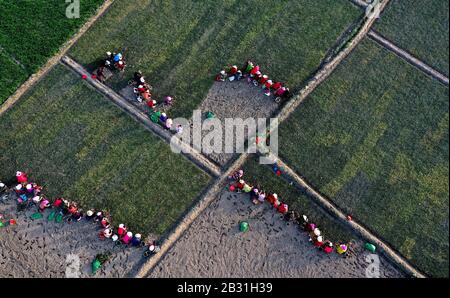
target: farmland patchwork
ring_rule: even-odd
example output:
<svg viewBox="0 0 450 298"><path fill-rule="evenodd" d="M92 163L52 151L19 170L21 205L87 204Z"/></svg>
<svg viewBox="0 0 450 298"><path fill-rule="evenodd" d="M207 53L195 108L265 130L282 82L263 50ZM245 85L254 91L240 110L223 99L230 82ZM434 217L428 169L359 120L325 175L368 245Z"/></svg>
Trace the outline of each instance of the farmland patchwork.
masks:
<svg viewBox="0 0 450 298"><path fill-rule="evenodd" d="M316 90L305 102L280 128L280 154L302 175L349 214L360 220L395 247L407 258L426 272L434 276L448 276L448 153L448 88L435 81L373 42L366 39L347 60L342 63L332 77Z"/></svg>

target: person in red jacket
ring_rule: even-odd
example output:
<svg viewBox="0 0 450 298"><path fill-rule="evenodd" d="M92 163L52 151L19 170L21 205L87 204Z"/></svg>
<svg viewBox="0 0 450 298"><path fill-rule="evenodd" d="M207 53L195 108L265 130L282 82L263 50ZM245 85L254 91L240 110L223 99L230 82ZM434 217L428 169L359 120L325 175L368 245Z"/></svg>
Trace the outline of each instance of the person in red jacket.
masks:
<svg viewBox="0 0 450 298"><path fill-rule="evenodd" d="M270 194L267 198L267 201L271 204L273 205L278 199L278 195L276 193L272 193L274 194Z"/></svg>
<svg viewBox="0 0 450 298"><path fill-rule="evenodd" d="M246 183L245 182L243 179L241 179L237 182L236 187L239 191L242 191Z"/></svg>
<svg viewBox="0 0 450 298"><path fill-rule="evenodd" d="M326 241L322 247L324 252L327 254L330 254L333 250L333 246L332 242L328 241Z"/></svg>
<svg viewBox="0 0 450 298"><path fill-rule="evenodd" d="M27 183L28 179L26 174L22 172L18 171L16 172L16 176L18 183L24 184Z"/></svg>
<svg viewBox="0 0 450 298"><path fill-rule="evenodd" d="M233 65L229 71L228 74L229 77L234 76L238 71L238 67L235 65Z"/></svg>
<svg viewBox="0 0 450 298"><path fill-rule="evenodd" d="M288 205L284 203L281 203L279 207L278 206L278 211L283 214L286 214L288 211Z"/></svg>
<svg viewBox="0 0 450 298"><path fill-rule="evenodd" d="M255 76L256 73L260 72L260 68L259 65L257 65L253 67L250 71L250 76L253 76L251 77Z"/></svg>
<svg viewBox="0 0 450 298"><path fill-rule="evenodd" d="M272 86L272 88L275 92L276 91L280 88L282 87L282 83L280 82L275 82Z"/></svg>

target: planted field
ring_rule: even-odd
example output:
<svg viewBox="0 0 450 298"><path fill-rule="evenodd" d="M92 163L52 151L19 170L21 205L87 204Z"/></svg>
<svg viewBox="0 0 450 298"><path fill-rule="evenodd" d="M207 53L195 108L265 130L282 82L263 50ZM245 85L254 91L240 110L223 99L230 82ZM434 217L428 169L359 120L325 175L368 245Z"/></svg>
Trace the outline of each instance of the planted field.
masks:
<svg viewBox="0 0 450 298"><path fill-rule="evenodd" d="M0 49L0 104L11 94L15 91L20 84L28 77L28 73L21 66L16 63L6 54Z"/></svg>
<svg viewBox="0 0 450 298"><path fill-rule="evenodd" d="M34 73L41 66L45 63L47 59L57 52L59 48L69 37L75 33L78 29L87 19L91 15L95 12L96 8L102 4L104 0L80 0L80 18L76 18L70 19L66 17L66 9L68 5L67 1L43 0L0 0L0 47L5 52L5 56L12 57L21 63L25 68L27 76L23 75L23 70L19 71L13 68L8 68L8 64L1 58L0 62L1 68L1 77L6 76L6 83L4 78L0 79L0 104L30 75ZM15 84L8 84L8 80L14 80Z"/></svg>
<svg viewBox="0 0 450 298"><path fill-rule="evenodd" d="M308 180L343 209L390 243L423 271L434 276L448 276L448 223L449 186L448 181L449 167L448 128L449 114L448 89L373 42L365 40L325 83L318 88L280 128L280 152L283 158Z"/></svg>
<svg viewBox="0 0 450 298"><path fill-rule="evenodd" d="M414 55L448 76L449 72L449 0L393 0L388 6L375 27L382 35L391 40L402 48L410 52Z"/></svg>
<svg viewBox="0 0 450 298"><path fill-rule="evenodd" d="M199 193L209 181L209 176L195 166L181 155L172 153L168 144L158 139L111 103L90 88L78 77L60 65L54 69L24 98L15 106L0 118L0 177L9 178L19 169L28 172L32 179L44 184L46 194L51 197L62 196L80 203L85 207L104 208L110 212L115 223L126 222L133 231L141 231L159 235L165 232L193 202Z"/></svg>
<svg viewBox="0 0 450 298"><path fill-rule="evenodd" d="M177 99L172 115L190 117L194 108L204 99L213 82L214 75L226 65L237 64L241 65L249 58L257 62L266 73L277 80L285 81L289 86L297 87L312 74L341 34L362 14L346 0L236 1L142 1L116 1L110 9L79 41L72 49L70 54L79 62L91 69L95 67L97 60L104 58L105 51L123 51L128 64L125 74L114 77L109 83L117 92L126 86L134 71L140 69L152 84L154 97L159 99L167 95L173 95Z"/></svg>
<svg viewBox="0 0 450 298"><path fill-rule="evenodd" d="M258 185L267 192L277 193L280 200L288 204L289 210L293 210L303 215L307 215L310 221L317 224L325 238L335 243L347 243L355 238L353 234L349 230L334 219L325 211L313 202L311 198L308 198L306 194L282 178L278 176L266 165L260 165L257 157L252 157L243 165L244 173L244 179L253 186Z"/></svg>

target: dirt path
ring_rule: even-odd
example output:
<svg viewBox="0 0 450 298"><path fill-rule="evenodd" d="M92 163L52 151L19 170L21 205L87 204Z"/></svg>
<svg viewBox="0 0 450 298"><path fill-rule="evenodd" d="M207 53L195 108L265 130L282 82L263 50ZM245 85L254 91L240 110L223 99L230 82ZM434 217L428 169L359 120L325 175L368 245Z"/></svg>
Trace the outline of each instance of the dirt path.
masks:
<svg viewBox="0 0 450 298"><path fill-rule="evenodd" d="M4 113L16 103L22 96L24 94L42 78L52 67L58 63L61 59L68 51L78 40L96 21L100 17L104 14L114 1L115 0L105 0L102 6L100 6L95 14L80 28L78 32L61 47L57 54L50 58L44 66L43 66L17 89L14 94L9 97L0 107L0 116Z"/></svg>
<svg viewBox="0 0 450 298"><path fill-rule="evenodd" d="M336 254L326 255L314 248L308 240L308 236L295 225L287 222L267 204L256 206L252 204L246 195L239 194L223 191L217 200L195 220L192 226L170 250L149 275L150 278L163 277L203 278L251 278L332 277L336 278L349 277L370 277L374 274L370 270L369 261L379 257L380 263L380 277L403 277L402 273L395 269L382 257L374 256L363 250L360 243L356 244L355 255L346 259ZM238 223L243 220L249 221L250 227L249 231L245 233L238 232Z"/></svg>
<svg viewBox="0 0 450 298"><path fill-rule="evenodd" d="M446 76L412 55L406 51L402 49L397 46L392 42L388 40L372 29L368 34L369 37L380 45L396 54L398 56L412 65L416 67L433 78L439 81L445 85L449 87L449 80Z"/></svg>

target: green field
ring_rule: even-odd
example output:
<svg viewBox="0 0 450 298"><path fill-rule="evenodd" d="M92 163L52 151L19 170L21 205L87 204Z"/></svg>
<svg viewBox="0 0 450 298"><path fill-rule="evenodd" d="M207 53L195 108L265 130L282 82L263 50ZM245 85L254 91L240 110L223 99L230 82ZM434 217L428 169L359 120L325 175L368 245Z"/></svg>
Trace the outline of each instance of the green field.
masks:
<svg viewBox="0 0 450 298"><path fill-rule="evenodd" d="M449 114L448 89L373 42L366 40L338 68L335 73L316 90L280 128L280 155L317 188L353 217L364 224L392 245L422 270L433 276L448 276L448 272L449 164L448 130Z"/></svg>
<svg viewBox="0 0 450 298"><path fill-rule="evenodd" d="M172 153L168 145L138 124L131 118L93 90L77 76L64 67L59 65L54 69L24 98L15 106L0 118L0 177L4 180L14 175L16 170L26 171L33 180L44 184L46 194L51 197L62 196L80 203L84 207L104 208L110 211L115 223L125 222L132 230L160 235L175 223L209 181L210 177L181 155Z"/></svg>
<svg viewBox="0 0 450 298"><path fill-rule="evenodd" d="M449 0L393 0L386 9L381 18L375 26L376 30L402 48L410 52L414 55L448 76L449 74Z"/></svg>
<svg viewBox="0 0 450 298"><path fill-rule="evenodd" d="M6 82L4 78L0 78L0 104L30 75L36 72L38 68L44 64L50 56L56 53L61 45L75 33L78 29L95 11L103 2L103 0L80 0L80 18L70 19L66 17L66 7L69 5L63 0L0 0L0 48L3 48L3 56L8 57L12 61L11 57L20 62L25 68L25 70L9 67L10 62L5 62L5 58L0 56L0 64L1 66L0 75L7 77ZM9 80L15 81L9 84Z"/></svg>
<svg viewBox="0 0 450 298"><path fill-rule="evenodd" d="M308 198L306 194L292 185L283 178L276 175L268 165L260 165L257 157L252 157L243 165L244 175L244 179L253 186L259 186L267 192L276 193L281 201L288 204L289 209L308 216L309 220L317 224L325 238L335 243L347 243L356 238L348 228L344 226L333 218L324 210L313 202L311 198Z"/></svg>
<svg viewBox="0 0 450 298"><path fill-rule="evenodd" d="M146 0L134 1L117 0L110 9L71 50L70 55L91 70L108 50L123 50L129 66L125 75L116 77L108 83L117 91L124 87L134 71L142 70L154 88L153 93L157 99L167 95L173 95L178 100L171 113L176 116L190 117L194 108L204 99L213 82L214 75L226 65L237 64L242 65L249 57L258 63L266 73L277 80L285 81L293 89L301 85L317 68L329 49L335 44L338 38L362 13L346 0L297 0L237 1L233 0L219 1L210 0L198 1L150 1Z"/></svg>
<svg viewBox="0 0 450 298"><path fill-rule="evenodd" d="M28 76L28 72L24 69L7 55L5 52L0 49L0 104L11 94L16 90L19 86Z"/></svg>

